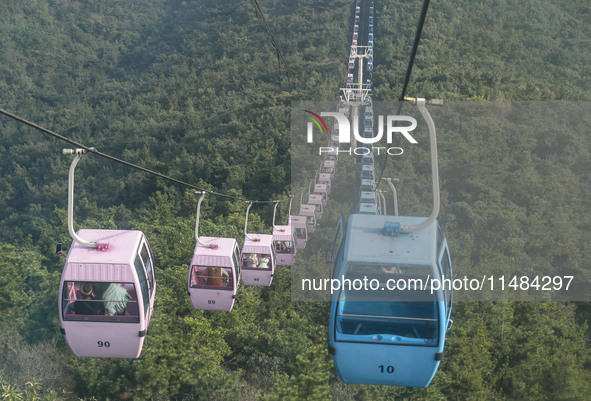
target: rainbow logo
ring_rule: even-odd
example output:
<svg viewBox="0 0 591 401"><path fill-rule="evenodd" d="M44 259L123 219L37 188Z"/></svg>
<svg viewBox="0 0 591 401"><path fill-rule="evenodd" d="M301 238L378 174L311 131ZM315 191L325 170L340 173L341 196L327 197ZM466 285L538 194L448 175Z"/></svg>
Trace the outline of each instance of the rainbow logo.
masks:
<svg viewBox="0 0 591 401"><path fill-rule="evenodd" d="M322 127L324 127L324 131L328 136L328 130L326 125L323 119L317 114L313 112L308 110L304 110L304 112L306 112L310 114L315 117L317 118L315 120L312 116L307 116L308 120L309 119L316 124L316 125L320 130L320 132L324 132L323 131ZM322 126L320 124L321 122Z"/></svg>

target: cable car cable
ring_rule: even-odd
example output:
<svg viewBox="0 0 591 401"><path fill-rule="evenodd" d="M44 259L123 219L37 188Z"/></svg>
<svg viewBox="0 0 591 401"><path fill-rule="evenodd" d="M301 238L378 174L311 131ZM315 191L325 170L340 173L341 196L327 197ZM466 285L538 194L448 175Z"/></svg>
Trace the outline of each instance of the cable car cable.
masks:
<svg viewBox="0 0 591 401"><path fill-rule="evenodd" d="M284 64L286 71L288 77L302 100L305 99L303 95L296 84L295 78L292 73L287 63L270 29L258 2L257 0L252 0L252 3L255 9L255 12L261 23L270 41L276 52L279 64L279 69L281 66L281 61Z"/></svg>
<svg viewBox="0 0 591 401"><path fill-rule="evenodd" d="M93 153L99 156L142 171L187 187L212 194L217 196L254 203L273 203L284 202L287 200L249 200L245 198L225 194L213 191L167 176L163 174L123 160L97 150L96 148L87 146L50 130L0 108L0 113L6 116L22 123L65 142L69 143L90 153Z"/></svg>
<svg viewBox="0 0 591 401"><path fill-rule="evenodd" d="M414 63L415 58L423 28L424 22L426 18L426 14L428 9L430 0L424 0L415 35L413 46L411 52L411 54L407 68L405 79L402 90L401 95L399 99L400 102L404 101L404 97L406 96L406 92Z"/></svg>
<svg viewBox="0 0 591 401"><path fill-rule="evenodd" d="M426 17L426 14L429 6L430 0L424 0L423 3L416 30L410 57L409 60L401 94L399 98L399 105L397 114L399 115L401 111L402 107L402 103L405 97L408 85L414 64L415 58L422 32L422 31ZM384 158L379 176L377 182L380 182L384 172L388 159Z"/></svg>

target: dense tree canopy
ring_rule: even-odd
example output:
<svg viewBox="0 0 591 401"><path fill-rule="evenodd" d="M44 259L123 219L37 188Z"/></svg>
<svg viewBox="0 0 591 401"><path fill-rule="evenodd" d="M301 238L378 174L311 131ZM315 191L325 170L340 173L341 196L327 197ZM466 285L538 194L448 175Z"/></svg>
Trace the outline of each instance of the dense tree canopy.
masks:
<svg viewBox="0 0 591 401"><path fill-rule="evenodd" d="M326 349L328 303L295 301L291 293L296 278L288 268L279 268L270 288L241 287L232 313L194 311L186 294L186 275L194 244L195 194L190 189L92 155L83 156L76 174L76 227L139 229L145 232L156 255L158 287L155 312L140 360L83 359L74 357L60 334L56 299L63 259L53 253L57 242L70 244L66 221L67 171L71 159L60 154L64 143L2 116L0 120L0 393L3 397L61 399L145 399L276 400L284 399L575 400L591 399L591 307L585 302L455 302L445 358L430 387L419 389L343 384L338 377ZM289 79L249 1L209 0L130 0L126 1L8 0L0 14L0 107L98 150L186 182L247 199L286 199L291 192L290 149L290 109L292 100L338 100L338 88L344 84L354 1L272 0L259 2L295 80ZM543 129L534 120L512 122L511 133L476 119L468 123L456 117L462 106L432 112L445 121L439 143L442 197L441 222L450 243L454 267L463 274L519 271L527 274L553 267L587 280L591 246L591 138L585 116L575 130ZM431 3L408 94L457 101L591 101L591 6L575 0L494 1L450 0ZM393 100L399 97L421 1L376 0L374 100ZM400 208L408 214L424 214L430 206L428 157L424 150L416 150L388 167L401 178ZM242 238L245 202L209 195L202 206L201 234ZM333 221L347 209L332 205L318 230L320 239L300 254L299 267L324 263L326 239L334 233ZM263 232L271 228L272 207L257 204L250 215L249 228ZM351 169L336 178L345 186L358 174ZM280 219L287 217L287 205L281 205Z"/></svg>

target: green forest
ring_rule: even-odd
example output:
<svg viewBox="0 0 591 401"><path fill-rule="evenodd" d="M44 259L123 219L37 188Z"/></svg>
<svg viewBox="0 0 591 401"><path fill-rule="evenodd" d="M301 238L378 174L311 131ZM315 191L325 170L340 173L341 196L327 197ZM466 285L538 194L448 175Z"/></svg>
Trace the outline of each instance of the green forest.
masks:
<svg viewBox="0 0 591 401"><path fill-rule="evenodd" d="M158 286L155 309L139 360L75 358L59 331L58 288L65 259L54 252L59 242L68 250L72 241L67 228L67 187L70 158L61 154L70 145L0 115L0 397L9 400L415 400L590 400L591 394L591 305L588 296L561 302L456 300L443 361L429 388L413 388L344 384L337 374L327 348L329 302L299 300L293 291L298 277L294 268L278 267L271 287L240 286L233 312L195 311L187 295L187 272L195 244L195 213L198 198L192 189L90 154L83 156L76 171L75 228L134 229L145 232L154 253ZM298 101L337 101L346 76L355 0L258 0L286 63L281 62L250 1L208 0L5 0L0 7L0 108L110 155L209 190L252 200L286 200L300 191L291 182L291 104ZM508 273L533 274L553 268L587 283L591 280L591 136L588 113L591 99L591 4L574 0L438 0L430 3L407 94L446 100L458 105L431 111L436 121L444 121L438 140L442 205L439 220L448 240L455 270L463 274ZM376 101L398 101L422 2L406 0L375 0L375 48L372 98ZM525 101L563 105L575 103L582 115L573 113L551 127L536 123L535 114L501 128L479 118L461 121L462 106ZM399 179L400 214L419 215L429 213L431 202L428 151L423 148L388 163ZM208 196L202 205L200 235L234 237L242 245L246 203L231 197ZM329 203L315 242L298 254L298 271L324 263L327 244L343 206ZM248 227L254 232L271 232L273 207L257 203L251 210ZM345 186L359 175L352 169L337 173L337 185ZM281 203L278 219L287 219L287 202Z"/></svg>

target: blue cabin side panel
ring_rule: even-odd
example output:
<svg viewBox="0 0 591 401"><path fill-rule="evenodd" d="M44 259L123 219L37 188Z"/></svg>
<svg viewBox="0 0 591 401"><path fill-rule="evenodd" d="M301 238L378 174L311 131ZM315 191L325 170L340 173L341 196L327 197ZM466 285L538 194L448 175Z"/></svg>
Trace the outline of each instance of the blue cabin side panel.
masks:
<svg viewBox="0 0 591 401"><path fill-rule="evenodd" d="M342 380L347 383L353 383L419 387L428 387L437 370L440 362L436 360L438 349L433 347L429 347L343 342L339 342L336 354L332 355L335 365Z"/></svg>

